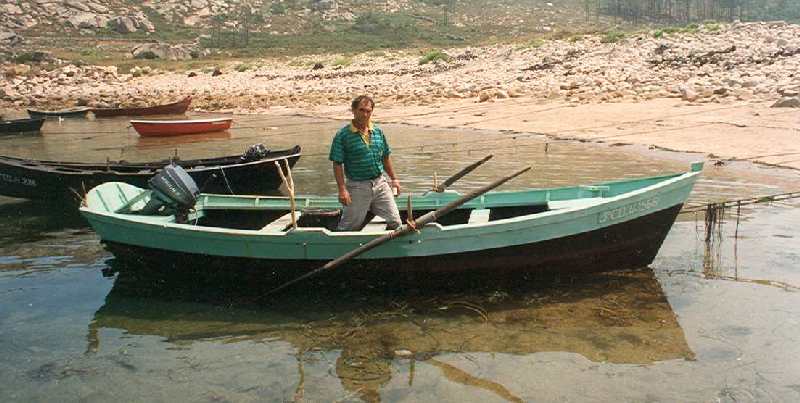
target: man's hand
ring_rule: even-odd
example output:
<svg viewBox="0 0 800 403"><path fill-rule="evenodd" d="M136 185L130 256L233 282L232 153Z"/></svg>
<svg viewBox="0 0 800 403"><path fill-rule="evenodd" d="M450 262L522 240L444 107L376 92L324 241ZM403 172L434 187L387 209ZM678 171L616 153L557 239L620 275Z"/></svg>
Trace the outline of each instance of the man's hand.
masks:
<svg viewBox="0 0 800 403"><path fill-rule="evenodd" d="M393 189L396 189L396 191L395 195L399 195L400 194L402 189L400 183L399 179L392 179L390 183L390 187Z"/></svg>
<svg viewBox="0 0 800 403"><path fill-rule="evenodd" d="M351 198L349 192L345 189L343 189L339 191L338 195L338 199L341 204L346 206L350 204L351 202Z"/></svg>

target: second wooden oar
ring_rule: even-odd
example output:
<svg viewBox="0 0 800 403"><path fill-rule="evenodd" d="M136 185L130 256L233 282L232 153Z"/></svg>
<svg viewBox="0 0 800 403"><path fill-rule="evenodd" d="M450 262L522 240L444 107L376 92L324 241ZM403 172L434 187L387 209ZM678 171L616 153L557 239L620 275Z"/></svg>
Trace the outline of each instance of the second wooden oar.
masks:
<svg viewBox="0 0 800 403"><path fill-rule="evenodd" d="M467 202L495 188L520 175L530 170L530 166L513 174L478 189L476 189L454 201L434 211L432 211L418 218L413 226L407 224L402 226L391 233L378 237L338 258L327 263L323 266L292 280L285 283L269 291L265 295L273 294L293 284L308 278L323 271L333 269L350 260L384 243L412 232L421 227L436 220Z"/></svg>
<svg viewBox="0 0 800 403"><path fill-rule="evenodd" d="M464 168L460 171L450 177L440 184L435 185L432 191L441 193L448 187L467 174L471 172L478 167L493 157L494 156L490 154L479 161L473 163Z"/></svg>

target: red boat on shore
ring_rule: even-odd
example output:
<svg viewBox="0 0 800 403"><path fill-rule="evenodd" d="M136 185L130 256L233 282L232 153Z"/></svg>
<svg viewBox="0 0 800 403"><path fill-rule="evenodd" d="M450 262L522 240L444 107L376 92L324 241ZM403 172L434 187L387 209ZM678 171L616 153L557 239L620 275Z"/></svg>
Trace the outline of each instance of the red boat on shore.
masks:
<svg viewBox="0 0 800 403"><path fill-rule="evenodd" d="M163 114L184 114L187 110L191 102L191 97L187 97L180 101L168 104L145 107L119 108L94 108L89 110L97 117L133 116L139 116Z"/></svg>
<svg viewBox="0 0 800 403"><path fill-rule="evenodd" d="M204 133L215 132L227 130L231 127L233 118L213 118L211 119L173 120L131 120L130 122L134 129L142 136L148 137L159 136L169 136Z"/></svg>

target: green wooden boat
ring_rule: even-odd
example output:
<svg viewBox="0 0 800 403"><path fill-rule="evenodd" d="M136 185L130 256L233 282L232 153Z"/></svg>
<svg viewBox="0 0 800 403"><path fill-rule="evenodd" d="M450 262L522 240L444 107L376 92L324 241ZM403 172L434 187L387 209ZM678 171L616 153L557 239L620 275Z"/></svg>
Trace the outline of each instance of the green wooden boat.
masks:
<svg viewBox="0 0 800 403"><path fill-rule="evenodd" d="M689 172L571 187L490 192L464 204L451 213L407 236L392 240L345 264L347 270L375 269L381 272L434 273L457 271L475 271L501 274L534 271L602 271L643 267L652 262L702 169L702 163L695 163ZM283 197L201 194L185 222L176 222L176 216L143 215L135 213L150 199L150 191L111 181L91 189L80 210L110 251L121 261L137 262L159 270L166 266L248 268L283 277L293 277L320 266L387 232L383 223L373 220L360 231L331 232L337 218L332 212L341 207L335 197L297 196L298 228L291 228L289 200ZM417 217L457 199L461 195L450 191L414 196L412 203L413 216ZM408 216L403 196L397 200L403 216Z"/></svg>

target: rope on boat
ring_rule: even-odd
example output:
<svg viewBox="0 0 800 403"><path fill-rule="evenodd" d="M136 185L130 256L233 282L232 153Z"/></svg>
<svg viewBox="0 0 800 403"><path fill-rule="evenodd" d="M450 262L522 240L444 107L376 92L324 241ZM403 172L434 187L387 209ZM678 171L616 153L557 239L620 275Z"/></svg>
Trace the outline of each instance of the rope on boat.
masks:
<svg viewBox="0 0 800 403"><path fill-rule="evenodd" d="M794 192L789 192L764 196L751 197L742 199L708 203L697 205L688 206L681 210L680 214L687 213L692 213L705 211L707 216L712 213L716 218L716 212L712 212L712 210L723 210L723 209L736 206L738 212L741 207L742 206L754 204L767 203L778 201L800 198L800 191L792 191Z"/></svg>

